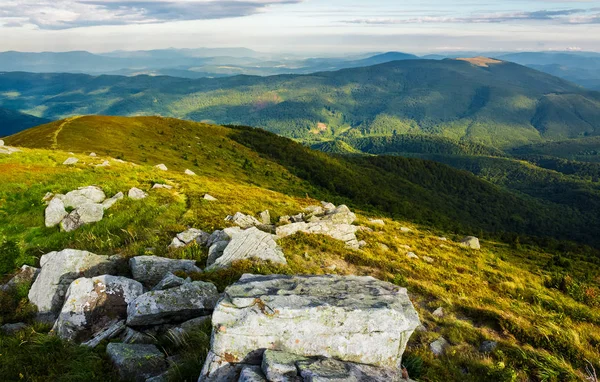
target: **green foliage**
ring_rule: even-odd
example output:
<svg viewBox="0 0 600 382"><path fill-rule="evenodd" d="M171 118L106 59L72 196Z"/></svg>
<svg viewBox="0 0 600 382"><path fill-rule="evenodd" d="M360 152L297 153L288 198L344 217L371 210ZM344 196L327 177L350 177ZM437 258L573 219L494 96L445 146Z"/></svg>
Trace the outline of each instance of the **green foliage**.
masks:
<svg viewBox="0 0 600 382"><path fill-rule="evenodd" d="M546 287L551 288L555 288L568 295L577 301L593 307L600 307L600 289L591 285L584 283L578 281L568 274L555 274L545 282Z"/></svg>
<svg viewBox="0 0 600 382"><path fill-rule="evenodd" d="M11 272L15 269L17 260L18 260L21 254L20 249L16 242L12 240L0 240L0 276L7 274Z"/></svg>

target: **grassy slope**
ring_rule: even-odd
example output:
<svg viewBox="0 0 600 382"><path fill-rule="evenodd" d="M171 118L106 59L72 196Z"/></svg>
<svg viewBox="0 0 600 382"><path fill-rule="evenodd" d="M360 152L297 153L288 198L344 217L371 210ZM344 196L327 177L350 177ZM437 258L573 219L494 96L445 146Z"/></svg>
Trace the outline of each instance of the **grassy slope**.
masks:
<svg viewBox="0 0 600 382"><path fill-rule="evenodd" d="M171 237L188 226L210 230L224 226L223 216L238 211L253 213L269 208L275 217L295 212L317 200L292 196L310 185L283 167L228 138L228 130L220 127L157 119L83 118L65 126L58 135L58 150L24 149L23 153L0 157L0 236L18 244L18 256L12 259L15 267L23 263L36 264L38 257L45 252L69 247L90 250L100 254L122 253L127 256L143 255L148 247L155 247L158 255L206 261L206 251L196 248L170 253L165 250ZM444 242L437 239L443 232L409 222L386 220L386 226L360 236L369 243L365 251L348 251L337 241L317 236L298 235L281 240L289 265L285 268L265 264L239 263L231 270L196 275L196 279L215 280L221 289L247 271L262 273L328 273L372 275L407 287L428 331L416 333L411 340L405 362L411 363L412 375L422 381L528 381L574 381L581 378L586 358L600 368L600 315L598 293L600 267L585 261L584 253L575 253L569 261L535 247L484 240L482 252L463 249L454 241L462 237L447 233L451 241ZM38 333L27 330L14 339L0 335L0 374L9 379L41 380L78 380L103 381L115 379L108 367L101 348L94 352L80 349L45 335L46 328L36 327ZM102 222L68 233L44 227L42 197L47 191L62 192L92 184L100 185L110 194L135 186L148 190L154 181L176 185L175 190L153 190L145 201L122 200L112 208ZM183 348L187 361L178 378L194 379L200 369L208 338L202 331ZM58 127L54 124L8 139L14 143L28 136L34 146L52 145L52 133ZM434 358L426 344L443 334L452 344L446 357ZM102 147L110 141L120 149L108 146L110 153L139 164L112 162L108 169L90 166L110 158ZM215 155L211 158L198 156L197 177L185 176L182 172L194 159L182 159L183 153ZM476 349L485 338L500 341L499 349L488 355L481 355ZM0 320L27 318L27 309L23 307L1 313ZM583 284L548 282L556 272L570 274ZM406 259L407 245L419 256L432 256L434 264ZM69 155L68 150L81 160L75 167L60 165ZM277 192L268 189L272 183L283 183L289 191ZM168 173L153 169L154 159L169 166ZM200 198L206 191L220 200L212 204ZM437 319L430 313L442 305L447 315ZM152 143L152 150L139 148L138 138ZM148 128L159 127L166 132L153 138ZM75 140L85 128L91 140ZM167 341L164 345L173 352L177 346ZM365 215L361 214L359 223L369 225ZM401 226L411 227L411 233L402 232ZM261 174L266 167L271 171L270 177ZM86 154L96 151L100 157L92 158ZM94 137L96 128L106 133ZM151 150L155 156L144 162Z"/></svg>
<svg viewBox="0 0 600 382"><path fill-rule="evenodd" d="M430 134L458 139L462 138L497 147L511 147L547 139L570 138L599 134L597 127L600 120L600 95L546 74L511 63L494 64L485 68L461 61L405 60L367 67L303 75L286 75L267 77L240 76L228 78L190 80L170 77L147 77L89 76L73 74L43 74L9 73L0 77L0 94L19 94L19 97L0 97L0 105L29 111L33 114L55 119L80 114L137 115L158 115L264 127L279 134L308 141L343 136L390 136L394 133ZM325 130L316 130L319 122L327 125Z"/></svg>

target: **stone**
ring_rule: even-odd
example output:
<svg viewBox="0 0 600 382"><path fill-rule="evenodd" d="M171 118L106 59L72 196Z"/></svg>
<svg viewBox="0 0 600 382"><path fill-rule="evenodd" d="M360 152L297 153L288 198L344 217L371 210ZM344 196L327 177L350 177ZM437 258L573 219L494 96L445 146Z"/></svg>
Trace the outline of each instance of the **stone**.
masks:
<svg viewBox="0 0 600 382"><path fill-rule="evenodd" d="M442 307L438 307L432 314L433 316L439 318L443 318L445 314L443 309Z"/></svg>
<svg viewBox="0 0 600 382"><path fill-rule="evenodd" d="M206 245L210 236L209 234L201 230L193 228L187 230L178 234L177 233L177 238L183 243L187 245L194 241L201 245Z"/></svg>
<svg viewBox="0 0 600 382"><path fill-rule="evenodd" d="M219 200L214 197L208 194L205 194L203 197L204 200L211 201L217 201Z"/></svg>
<svg viewBox="0 0 600 382"><path fill-rule="evenodd" d="M139 200L144 199L149 195L143 191L139 189L134 187L129 190L128 195L129 198L135 200Z"/></svg>
<svg viewBox="0 0 600 382"><path fill-rule="evenodd" d="M114 320L125 319L127 315L127 305L143 293L143 286L139 282L123 277L104 275L91 278L80 278L72 282L67 291L64 304L55 323L53 330L60 338L77 342L87 341L94 335L112 324Z"/></svg>
<svg viewBox="0 0 600 382"><path fill-rule="evenodd" d="M85 204L75 209L64 218L60 224L61 228L66 232L71 232L79 228L83 225L101 221L104 215L104 207L102 204L91 203Z"/></svg>
<svg viewBox="0 0 600 382"><path fill-rule="evenodd" d="M148 292L138 297L129 304L127 311L127 325L135 327L138 326L155 325L167 323L174 323L186 321L193 318L210 314L213 310L219 298L219 294L215 286L211 283L197 281L195 282L185 283L181 286L165 290L155 291Z"/></svg>
<svg viewBox="0 0 600 382"><path fill-rule="evenodd" d="M225 221L229 221L243 229L244 229L256 226L261 224L262 223L252 216L243 214L244 213L238 212L236 214L232 216L228 216Z"/></svg>
<svg viewBox="0 0 600 382"><path fill-rule="evenodd" d="M383 226L385 226L385 222L383 220L379 219L370 219L369 222L374 225Z"/></svg>
<svg viewBox="0 0 600 382"><path fill-rule="evenodd" d="M208 324L210 324L212 317L210 316L201 316L203 317L199 317L186 321L179 325L179 326L184 332L188 333L195 330L199 329Z"/></svg>
<svg viewBox="0 0 600 382"><path fill-rule="evenodd" d="M225 249L229 244L229 240L225 241L221 241L217 242L211 246L210 245L207 261L207 267L209 267L215 263L218 258L222 256Z"/></svg>
<svg viewBox="0 0 600 382"><path fill-rule="evenodd" d="M226 268L234 262L239 260L250 259L269 261L279 264L288 264L282 250L273 239L273 235L261 231L255 227L253 227L243 231L233 234L230 241L223 251L222 255L216 258L213 264L210 265L208 269Z"/></svg>
<svg viewBox="0 0 600 382"><path fill-rule="evenodd" d="M65 208L78 208L84 205L89 204L93 204L102 203L106 199L106 195L99 187L93 186L86 187L82 187L77 190L72 191L61 197L63 201Z"/></svg>
<svg viewBox="0 0 600 382"><path fill-rule="evenodd" d="M202 271L195 265L195 261L191 260L181 260L171 259L154 256L139 256L131 258L129 262L132 274L134 279L141 282L147 286L153 287L157 284L169 273L174 273L181 271L188 273L198 273Z"/></svg>
<svg viewBox="0 0 600 382"><path fill-rule="evenodd" d="M478 250L481 249L480 243L478 238L473 236L467 236L461 241L460 245L467 248L474 249Z"/></svg>
<svg viewBox="0 0 600 382"><path fill-rule="evenodd" d="M304 208L303 212L307 215L314 216L321 216L325 214L325 211L323 207L319 206L309 206L305 208Z"/></svg>
<svg viewBox="0 0 600 382"><path fill-rule="evenodd" d="M328 202L322 201L321 203L323 208L325 212L326 213L330 213L336 209L336 206L333 204Z"/></svg>
<svg viewBox="0 0 600 382"><path fill-rule="evenodd" d="M169 185L156 183L156 184L153 185L152 189L165 189L172 190L173 188L173 186Z"/></svg>
<svg viewBox="0 0 600 382"><path fill-rule="evenodd" d="M3 140L0 140L0 146L4 146L5 144Z"/></svg>
<svg viewBox="0 0 600 382"><path fill-rule="evenodd" d="M236 283L226 289L213 314L212 352L218 357L222 357L233 363L261 364L264 349L283 351L303 356L320 356L384 367L399 367L402 356L409 338L420 323L417 313L408 297L406 289L369 277L347 276L288 276L278 275L262 276L246 274Z"/></svg>
<svg viewBox="0 0 600 382"><path fill-rule="evenodd" d="M42 199L42 203L43 202L47 204L54 198L55 194L51 192L47 192Z"/></svg>
<svg viewBox="0 0 600 382"><path fill-rule="evenodd" d="M110 162L107 160L106 160L101 163L102 164L97 164L96 167L108 167L110 166Z"/></svg>
<svg viewBox="0 0 600 382"><path fill-rule="evenodd" d="M411 229L406 227L402 227L401 226L400 231L404 233L408 233L411 232Z"/></svg>
<svg viewBox="0 0 600 382"><path fill-rule="evenodd" d="M378 367L347 362L343 362L333 359L313 359L304 361L298 361L297 365L301 376L304 381L335 382L349 381L362 382L398 382L403 380L399 374L398 369Z"/></svg>
<svg viewBox="0 0 600 382"><path fill-rule="evenodd" d="M93 152L88 155L91 157L97 157L97 154Z"/></svg>
<svg viewBox="0 0 600 382"><path fill-rule="evenodd" d="M307 358L286 352L267 349L263 355L261 366L262 370L268 381L275 382L284 382L293 381L298 375L298 370L295 362L308 360Z"/></svg>
<svg viewBox="0 0 600 382"><path fill-rule="evenodd" d="M262 372L260 368L256 366L247 366L242 369L238 382L270 382L265 377Z"/></svg>
<svg viewBox="0 0 600 382"><path fill-rule="evenodd" d="M199 378L197 382L236 382L243 369L249 365L244 364L236 364L228 362L225 357L222 357L217 355L211 351L209 351Z"/></svg>
<svg viewBox="0 0 600 382"><path fill-rule="evenodd" d="M290 224L291 222L291 217L287 215L280 217L279 222L281 224Z"/></svg>
<svg viewBox="0 0 600 382"><path fill-rule="evenodd" d="M434 259L428 256L423 256L423 260L428 263L431 264L432 264L436 261Z"/></svg>
<svg viewBox="0 0 600 382"><path fill-rule="evenodd" d="M64 202L58 198L53 198L49 203L45 210L45 226L49 228L58 225L68 214L65 208Z"/></svg>
<svg viewBox="0 0 600 382"><path fill-rule="evenodd" d="M407 255L408 258L411 259L419 259L419 257L413 252L408 252Z"/></svg>
<svg viewBox="0 0 600 382"><path fill-rule="evenodd" d="M382 243L378 243L378 246L380 250L384 251L388 251L390 250L389 246L386 246L388 245Z"/></svg>
<svg viewBox="0 0 600 382"><path fill-rule="evenodd" d="M164 164L160 164L153 167L155 168L162 171L168 171L168 169L166 165Z"/></svg>
<svg viewBox="0 0 600 382"><path fill-rule="evenodd" d="M13 335L27 328L27 325L24 323L14 323L12 324L5 324L1 326L0 327L0 332L1 332L6 335Z"/></svg>
<svg viewBox="0 0 600 382"><path fill-rule="evenodd" d="M483 341L480 346L479 351L483 353L490 353L494 351L497 348L498 344L496 341L492 341L486 340L487 341Z"/></svg>
<svg viewBox="0 0 600 382"><path fill-rule="evenodd" d="M362 240L358 242L358 248L363 248L367 246L369 244L366 241Z"/></svg>
<svg viewBox="0 0 600 382"><path fill-rule="evenodd" d="M119 192L112 197L108 199L105 200L102 204L102 205L104 209L108 209L112 207L116 202L123 199L125 197L124 196L123 192Z"/></svg>
<svg viewBox="0 0 600 382"><path fill-rule="evenodd" d="M29 285L33 283L39 274L40 269L26 265L23 265L15 275L4 285L0 286L0 290L5 291L18 287L20 285Z"/></svg>
<svg viewBox="0 0 600 382"><path fill-rule="evenodd" d="M326 216L321 219L323 220L330 221L337 224L345 224L349 225L353 223L356 219L356 215L350 211L350 209L345 205L340 205L332 211L327 211Z"/></svg>
<svg viewBox="0 0 600 382"><path fill-rule="evenodd" d="M78 158L72 157L70 157L64 161L63 164L64 165L73 165L79 162Z"/></svg>
<svg viewBox="0 0 600 382"><path fill-rule="evenodd" d="M309 234L321 234L329 236L337 240L344 241L348 247L359 249L359 245L356 234L358 227L350 224L338 224L331 221L322 220L317 222L308 223L302 222L289 224L277 227L276 233L279 238L283 238L297 233L298 232L303 232Z"/></svg>
<svg viewBox="0 0 600 382"><path fill-rule="evenodd" d="M183 285L186 281L185 279L178 277L173 274L169 272L165 276L153 289L154 290L164 290L176 287Z"/></svg>
<svg viewBox="0 0 600 382"><path fill-rule="evenodd" d="M173 237L171 244L167 248L171 250L181 248L186 246L186 244L181 241L176 237L174 239Z"/></svg>
<svg viewBox="0 0 600 382"><path fill-rule="evenodd" d="M266 211L261 212L259 216L260 218L260 222L265 225L270 225L271 223L271 218L270 213L268 210L264 210Z"/></svg>
<svg viewBox="0 0 600 382"><path fill-rule="evenodd" d="M450 345L447 340L443 337L441 337L431 343L430 344L430 349L433 353L436 356L440 356L444 354L446 349Z"/></svg>
<svg viewBox="0 0 600 382"><path fill-rule="evenodd" d="M167 363L164 355L155 345L145 344L135 344L109 343L106 349L108 357L116 368L121 379L129 381L144 382L149 378L159 375L167 369Z"/></svg>
<svg viewBox="0 0 600 382"><path fill-rule="evenodd" d="M140 332L128 327L127 326L120 338L123 343L132 344L152 344L156 342L154 338L146 334Z"/></svg>
<svg viewBox="0 0 600 382"><path fill-rule="evenodd" d="M43 255L40 260L41 270L30 290L28 295L30 302L38 307L38 312L42 314L51 313L58 313L63 305L65 295L71 283L75 280L81 277L92 277L113 273L115 267L113 262L110 261L107 256L101 256L86 251L82 251L71 249L66 249L59 252L53 252Z"/></svg>
<svg viewBox="0 0 600 382"><path fill-rule="evenodd" d="M290 218L291 222L295 223L304 222L304 215L303 213L299 213L299 214L291 216Z"/></svg>
<svg viewBox="0 0 600 382"><path fill-rule="evenodd" d="M104 330L96 334L93 338L88 341L81 344L83 346L91 348L95 348L103 341L109 340L117 336L126 329L125 320L113 320L113 322L107 326Z"/></svg>
<svg viewBox="0 0 600 382"><path fill-rule="evenodd" d="M192 171L188 169L187 169L184 172L186 175L195 176L197 175Z"/></svg>
<svg viewBox="0 0 600 382"><path fill-rule="evenodd" d="M449 240L445 237L438 237L438 240L442 241L446 241Z"/></svg>

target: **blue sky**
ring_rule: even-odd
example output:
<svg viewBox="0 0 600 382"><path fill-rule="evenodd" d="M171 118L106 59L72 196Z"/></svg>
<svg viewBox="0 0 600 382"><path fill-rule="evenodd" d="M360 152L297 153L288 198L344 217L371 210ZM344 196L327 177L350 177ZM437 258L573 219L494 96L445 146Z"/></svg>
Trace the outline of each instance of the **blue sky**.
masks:
<svg viewBox="0 0 600 382"><path fill-rule="evenodd" d="M506 0L502 1L442 0L369 0L84 0L0 0L0 50L43 51L87 50L99 52L120 49L130 50L175 47L246 47L266 52L287 52L308 55L333 55L346 53L396 50L419 53L467 50L493 51L536 50L587 50L600 51L600 1L586 0Z"/></svg>

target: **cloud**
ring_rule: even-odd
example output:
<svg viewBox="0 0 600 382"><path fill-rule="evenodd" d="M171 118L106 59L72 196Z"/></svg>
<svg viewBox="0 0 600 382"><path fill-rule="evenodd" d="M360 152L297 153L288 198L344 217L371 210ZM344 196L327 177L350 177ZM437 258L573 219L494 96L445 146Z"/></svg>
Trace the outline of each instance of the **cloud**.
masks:
<svg viewBox="0 0 600 382"><path fill-rule="evenodd" d="M344 23L354 24L377 25L412 24L445 23L468 24L500 23L524 21L549 21L567 24L591 24L600 23L600 13L589 13L600 11L597 7L589 9L542 10L538 11L528 12L497 13L456 17L452 16L427 16L408 18L365 18L349 20L345 20Z"/></svg>
<svg viewBox="0 0 600 382"><path fill-rule="evenodd" d="M258 13L273 5L290 4L298 3L304 0L148 0L130 0L126 1L112 0L0 0L0 25L9 26L32 24L43 29L65 29L86 26L161 23L173 21L218 19L240 17Z"/></svg>

